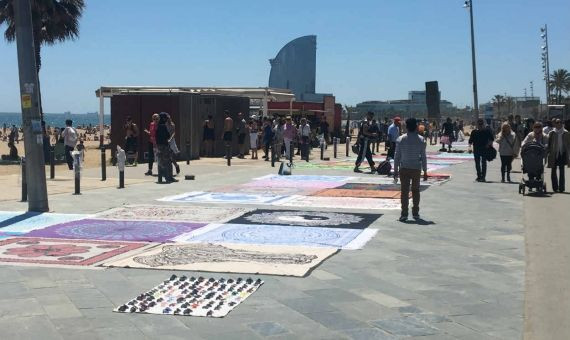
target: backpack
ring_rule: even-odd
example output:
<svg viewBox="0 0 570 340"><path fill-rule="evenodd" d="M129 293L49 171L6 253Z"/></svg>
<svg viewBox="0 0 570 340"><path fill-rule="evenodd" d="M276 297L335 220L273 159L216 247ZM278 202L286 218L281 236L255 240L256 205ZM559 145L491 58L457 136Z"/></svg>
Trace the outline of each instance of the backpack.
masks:
<svg viewBox="0 0 570 340"><path fill-rule="evenodd" d="M380 175L390 175L392 168L391 164L389 160L385 160L387 161L383 161L378 165L377 169L377 173Z"/></svg>

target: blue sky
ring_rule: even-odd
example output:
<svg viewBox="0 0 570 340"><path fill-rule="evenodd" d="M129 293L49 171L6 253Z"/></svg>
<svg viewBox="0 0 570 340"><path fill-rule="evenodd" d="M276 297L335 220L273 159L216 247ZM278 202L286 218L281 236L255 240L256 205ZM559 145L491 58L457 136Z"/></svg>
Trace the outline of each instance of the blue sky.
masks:
<svg viewBox="0 0 570 340"><path fill-rule="evenodd" d="M282 46L298 36L317 34L317 92L335 93L338 102L352 105L364 100L406 99L408 90L423 89L425 81L438 80L443 97L460 106L472 105L471 68L468 13L461 0L365 0L343 1L329 0L297 1L224 0L212 1L178 0L86 0L87 6L81 21L81 35L78 40L43 48L41 78L44 108L47 113L69 111L76 113L98 110L98 102L93 91L101 85L222 86L267 86L270 67L268 59L273 58ZM544 98L544 85L541 72L539 27L545 23L549 26L551 69L562 68L570 69L570 0L474 0L480 102L485 102L497 93L522 96L530 81L535 81L534 93ZM0 44L0 112L19 112L19 98L16 46L1 39Z"/></svg>

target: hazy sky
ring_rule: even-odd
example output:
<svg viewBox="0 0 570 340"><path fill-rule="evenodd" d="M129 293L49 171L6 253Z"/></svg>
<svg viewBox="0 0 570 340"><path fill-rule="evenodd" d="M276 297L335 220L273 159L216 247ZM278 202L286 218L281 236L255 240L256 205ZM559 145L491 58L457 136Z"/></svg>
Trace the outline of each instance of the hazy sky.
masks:
<svg viewBox="0 0 570 340"><path fill-rule="evenodd" d="M44 111L49 112L69 111L76 113L98 110L98 101L93 92L102 85L221 86L267 86L270 67L268 59L274 57L282 46L296 37L311 34L317 35L317 92L334 93L338 102L352 105L365 100L406 99L408 90L423 89L425 81L438 80L443 99L449 100L460 106L472 105L472 86L468 12L460 0L311 0L268 1L254 0L235 1L155 0L88 0L81 24L81 34L78 40L43 48L41 77ZM529 81L534 80L534 95L545 96L540 63L540 26L546 23L549 27L551 70L562 68L570 69L570 0L474 0L480 102L486 102L496 93L522 96L525 86L530 96ZM16 49L15 43L8 44L3 38L0 42L0 111L20 111Z"/></svg>

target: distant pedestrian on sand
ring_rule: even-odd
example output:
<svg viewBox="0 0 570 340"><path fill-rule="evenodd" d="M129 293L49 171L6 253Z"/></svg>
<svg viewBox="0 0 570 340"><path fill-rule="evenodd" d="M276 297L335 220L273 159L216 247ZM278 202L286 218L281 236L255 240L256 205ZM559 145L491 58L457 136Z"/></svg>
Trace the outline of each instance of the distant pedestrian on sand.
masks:
<svg viewBox="0 0 570 340"><path fill-rule="evenodd" d="M78 139L78 134L76 130L72 125L72 120L67 119L65 122L66 126L62 133L63 140L65 147L65 152L66 162L68 166L69 170L73 170L73 160L72 153L76 146Z"/></svg>
<svg viewBox="0 0 570 340"><path fill-rule="evenodd" d="M407 133L400 137L397 142L394 160L394 178L396 182L400 176L401 184L401 216L399 220L403 222L407 220L408 215L410 184L411 184L412 197L413 201L412 214L414 219L419 219L420 189L420 179L422 169L424 173L423 178L426 182L428 177L427 169L426 146L423 137L419 136L417 132L417 120L414 118L408 118L406 122Z"/></svg>

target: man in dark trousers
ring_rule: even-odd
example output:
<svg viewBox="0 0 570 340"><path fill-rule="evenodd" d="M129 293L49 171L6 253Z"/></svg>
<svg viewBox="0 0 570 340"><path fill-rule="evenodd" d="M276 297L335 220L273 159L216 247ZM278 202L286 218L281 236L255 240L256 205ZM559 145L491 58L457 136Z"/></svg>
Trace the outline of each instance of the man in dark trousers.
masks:
<svg viewBox="0 0 570 340"><path fill-rule="evenodd" d="M485 126L485 123L483 119L478 119L477 125L476 129L472 131L469 140L469 145L473 147L473 152L475 161L475 165L477 173L477 177L476 181L481 182L485 182L487 166L486 153L488 148L491 147L494 139L493 134L489 128Z"/></svg>
<svg viewBox="0 0 570 340"><path fill-rule="evenodd" d="M374 116L374 112L368 111L366 118L361 124L359 130L358 142L359 144L359 153L355 165L354 172L362 172L359 168L364 158L368 161L371 169L371 173L375 171L374 164L372 157L372 153L370 148L370 144L373 139L377 137L378 134L372 129L372 120Z"/></svg>
<svg viewBox="0 0 570 340"><path fill-rule="evenodd" d="M401 180L401 216L399 220L404 223L408 217L409 198L410 186L411 184L412 198L413 200L412 213L414 219L419 219L420 185L421 172L423 169L424 177L424 181L427 181L427 168L426 145L423 137L418 135L417 128L418 126L416 118L410 118L405 121L407 133L398 138L394 160L394 178L396 182L399 176Z"/></svg>

